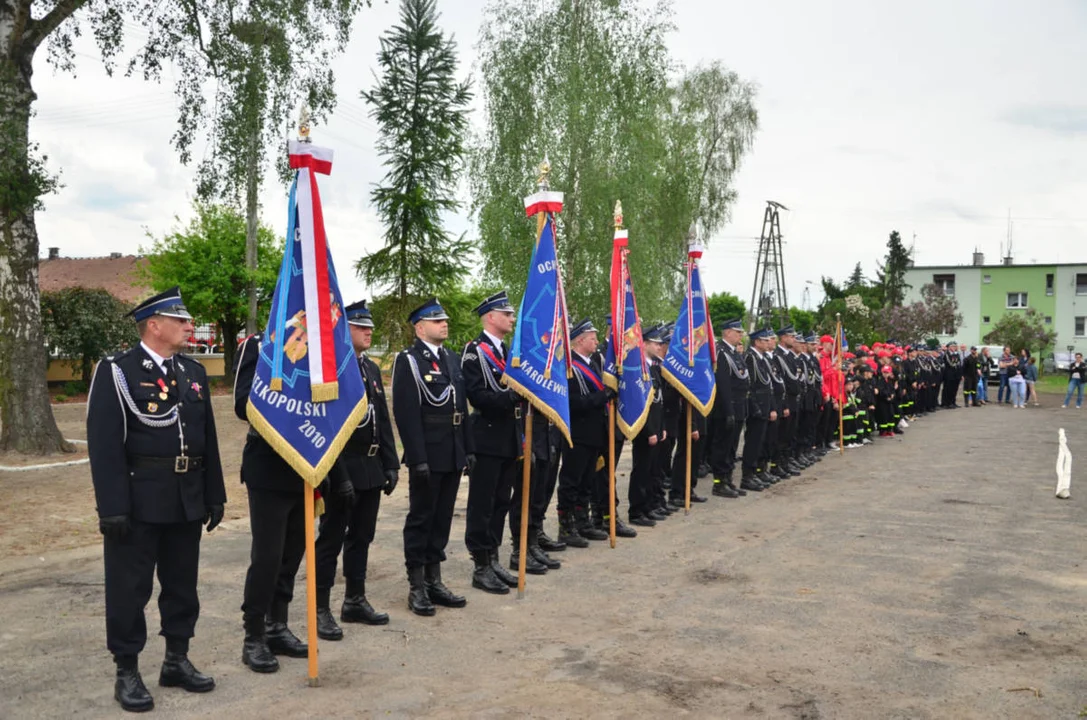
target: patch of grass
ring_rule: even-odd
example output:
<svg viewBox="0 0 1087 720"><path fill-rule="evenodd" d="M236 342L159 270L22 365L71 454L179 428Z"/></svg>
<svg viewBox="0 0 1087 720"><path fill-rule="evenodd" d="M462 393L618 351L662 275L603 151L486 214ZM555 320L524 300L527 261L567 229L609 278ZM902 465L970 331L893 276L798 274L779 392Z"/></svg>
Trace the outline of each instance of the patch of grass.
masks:
<svg viewBox="0 0 1087 720"><path fill-rule="evenodd" d="M1061 373L1053 373L1040 377L1036 384L1036 389L1038 393L1053 394L1059 394L1063 395L1067 390L1068 380L1067 374Z"/></svg>

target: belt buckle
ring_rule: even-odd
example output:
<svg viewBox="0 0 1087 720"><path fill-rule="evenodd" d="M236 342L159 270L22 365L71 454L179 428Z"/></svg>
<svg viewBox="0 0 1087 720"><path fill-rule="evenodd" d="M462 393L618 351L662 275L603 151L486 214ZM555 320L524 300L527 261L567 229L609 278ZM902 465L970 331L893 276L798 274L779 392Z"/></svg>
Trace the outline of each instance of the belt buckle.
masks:
<svg viewBox="0 0 1087 720"><path fill-rule="evenodd" d="M181 455L174 458L174 473L183 474L189 472L189 456Z"/></svg>
<svg viewBox="0 0 1087 720"><path fill-rule="evenodd" d="M374 457L378 453L379 447L379 443L375 443L370 445L367 455L369 457Z"/></svg>
<svg viewBox="0 0 1087 720"><path fill-rule="evenodd" d="M459 426L462 421L463 413L458 412L454 411L452 418L452 422L453 426Z"/></svg>
<svg viewBox="0 0 1087 720"><path fill-rule="evenodd" d="M515 419L521 419L522 417L522 411L520 407L515 407L514 411L514 415Z"/></svg>

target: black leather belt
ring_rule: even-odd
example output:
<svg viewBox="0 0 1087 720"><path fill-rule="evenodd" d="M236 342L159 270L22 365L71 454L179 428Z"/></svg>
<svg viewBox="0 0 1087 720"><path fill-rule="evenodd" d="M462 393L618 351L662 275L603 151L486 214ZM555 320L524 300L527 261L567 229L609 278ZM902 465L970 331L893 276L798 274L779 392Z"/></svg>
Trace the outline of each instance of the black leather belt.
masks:
<svg viewBox="0 0 1087 720"><path fill-rule="evenodd" d="M430 425L446 426L450 425L455 426L459 426L462 421L463 413L456 412L451 415L423 415L423 422Z"/></svg>
<svg viewBox="0 0 1087 720"><path fill-rule="evenodd" d="M170 468L176 473L182 474L190 471L201 470L204 466L204 458L200 456L184 456L164 457L131 455L126 458L129 468Z"/></svg>

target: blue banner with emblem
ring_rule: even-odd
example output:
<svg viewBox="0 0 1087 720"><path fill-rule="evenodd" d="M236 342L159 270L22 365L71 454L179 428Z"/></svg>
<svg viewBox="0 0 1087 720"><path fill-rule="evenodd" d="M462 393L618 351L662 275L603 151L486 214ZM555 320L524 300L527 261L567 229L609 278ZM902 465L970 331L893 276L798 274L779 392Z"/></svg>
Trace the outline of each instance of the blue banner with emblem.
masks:
<svg viewBox="0 0 1087 720"><path fill-rule="evenodd" d="M303 200L311 203L311 208L299 207L298 176L290 188L287 242L247 406L247 416L253 428L314 488L322 481L367 410L367 398L343 309L343 304L330 251L324 240L319 197L314 193L303 193ZM307 299L310 307L322 306L328 309L327 322L315 323L307 314ZM316 355L322 364L320 386L311 383L311 363ZM308 222L311 230L319 222L320 243L312 244L304 227ZM328 302L317 305L313 296L317 287L325 288ZM314 398L314 387L320 388L318 398Z"/></svg>
<svg viewBox="0 0 1087 720"><path fill-rule="evenodd" d="M655 391L650 375L642 337L642 331L627 263L626 231L617 230L613 248L612 291L613 326L609 329L605 346L603 370L605 384L616 392L616 424L625 437L632 440L640 431L647 419Z"/></svg>
<svg viewBox="0 0 1087 720"><path fill-rule="evenodd" d="M558 427L566 439L570 443L569 384L568 374L570 367L567 314L561 276L556 257L554 217L549 213L538 238L529 271L525 292L522 298L510 353L510 360L503 376L503 381Z"/></svg>
<svg viewBox="0 0 1087 720"><path fill-rule="evenodd" d="M683 395L686 400L704 416L709 415L715 399L714 344L707 300L703 292L697 260L702 252L692 249L687 262L688 282L687 291L681 304L667 352L662 362L662 377Z"/></svg>

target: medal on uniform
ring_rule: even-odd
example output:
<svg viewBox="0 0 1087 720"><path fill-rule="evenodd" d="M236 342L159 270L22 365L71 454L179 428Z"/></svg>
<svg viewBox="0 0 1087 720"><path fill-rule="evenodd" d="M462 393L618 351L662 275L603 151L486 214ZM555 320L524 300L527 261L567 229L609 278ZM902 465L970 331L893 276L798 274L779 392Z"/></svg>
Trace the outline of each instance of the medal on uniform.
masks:
<svg viewBox="0 0 1087 720"><path fill-rule="evenodd" d="M145 370L151 370L152 366L152 361L149 359L145 359L142 361L142 365Z"/></svg>
<svg viewBox="0 0 1087 720"><path fill-rule="evenodd" d="M424 380L428 382L431 382L433 379L431 375L430 374L426 374L424 377Z"/></svg>
<svg viewBox="0 0 1087 720"><path fill-rule="evenodd" d="M149 402L147 406L147 411L153 413L157 411L158 407L157 403L151 402Z"/></svg>
<svg viewBox="0 0 1087 720"><path fill-rule="evenodd" d="M159 396L160 400L166 400L168 397L168 392L167 387L163 379L161 378L156 380L161 392L160 392Z"/></svg>

